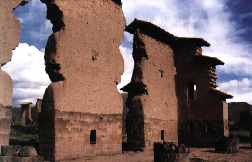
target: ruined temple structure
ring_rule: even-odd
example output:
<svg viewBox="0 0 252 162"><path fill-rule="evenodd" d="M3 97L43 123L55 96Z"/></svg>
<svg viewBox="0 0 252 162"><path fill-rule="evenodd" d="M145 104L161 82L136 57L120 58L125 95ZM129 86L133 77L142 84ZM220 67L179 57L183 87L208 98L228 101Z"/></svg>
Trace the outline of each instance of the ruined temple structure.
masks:
<svg viewBox="0 0 252 162"><path fill-rule="evenodd" d="M12 94L12 82L10 76L1 69L3 65L10 61L11 57L12 50L16 47L19 41L19 23L12 14L12 11L14 7L18 5L18 0L11 0L5 1L1 0L0 3L0 37L1 35L0 43L0 124L0 146L3 145L8 145L9 143L9 137L11 120L11 116Z"/></svg>
<svg viewBox="0 0 252 162"><path fill-rule="evenodd" d="M228 136L228 106L224 100L233 97L216 89L216 80L217 78L215 70L217 65L223 65L224 63L216 58L202 55L202 47L211 45L204 40L199 38L187 38L177 37L150 23L136 19L134 22L129 25L126 29L129 33L134 34L133 56L135 63L133 75L131 83L124 87L123 90L128 92L127 106L129 110L126 121L127 131L127 141L130 146L134 148L142 148L150 146L153 141L164 140L182 143L190 146L195 145L209 145L214 143L216 139L224 136Z"/></svg>
<svg viewBox="0 0 252 162"><path fill-rule="evenodd" d="M49 37L45 51L45 58L46 70L52 82L46 90L43 98L41 111L39 115L39 154L49 161L70 161L100 155L109 155L120 154L124 150L136 150L153 149L154 142L164 142L183 143L189 145L204 145L212 144L217 139L228 135L228 112L225 100L232 96L216 89L216 66L225 64L216 58L202 55L202 47L211 45L201 38L185 38L177 37L150 23L139 20L136 20L127 27L126 31L134 35L133 56L135 63L133 75L131 82L121 89L128 94L120 95L116 87L123 70L123 61L119 50L125 27L125 21L120 0L76 0L71 2L64 0L41 0L47 7L47 18L53 23L53 34ZM0 24L0 66L10 61L11 51L17 46L19 37L19 23L12 15L12 11L20 0L0 0L0 22L5 22ZM12 83L10 77L0 69L0 145L8 145L10 128L10 111L12 92ZM27 111L27 120L31 120L31 112ZM19 6L29 2L25 0Z"/></svg>
<svg viewBox="0 0 252 162"><path fill-rule="evenodd" d="M123 36L125 24L125 20L119 0L78 0L71 2L63 0L43 0L47 7L47 18L52 22L54 33L49 37L45 52L46 71L53 83L48 87L44 95L42 106L42 111L40 117L40 132L39 136L40 144L40 153L50 161L58 161L82 158L84 156L109 155L117 153L121 153L122 137L122 109L123 105L122 98L116 86L123 71L123 61L119 49Z"/></svg>
<svg viewBox="0 0 252 162"><path fill-rule="evenodd" d="M174 54L172 48L165 43L164 43L154 35L149 34L153 28L157 28L153 25L149 26L147 22L136 20L125 29L127 31L134 35L133 52L133 57L135 64L131 83L121 89L128 92L128 97L126 104L128 111L126 115L126 123L127 143L125 149L134 150L153 149L154 142L166 140L177 143L178 139L177 131L178 119L178 107L175 82L176 71L174 59Z"/></svg>

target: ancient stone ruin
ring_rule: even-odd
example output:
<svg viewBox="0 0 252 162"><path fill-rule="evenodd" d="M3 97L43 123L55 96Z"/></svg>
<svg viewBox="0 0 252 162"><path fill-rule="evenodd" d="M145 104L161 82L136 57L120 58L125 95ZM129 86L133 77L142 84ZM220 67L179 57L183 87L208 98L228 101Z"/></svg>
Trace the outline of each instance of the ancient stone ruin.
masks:
<svg viewBox="0 0 252 162"><path fill-rule="evenodd" d="M11 116L12 96L12 81L9 75L3 71L2 71L1 67L5 64L11 60L11 55L12 51L17 45L19 41L19 23L12 14L13 8L18 5L18 0L9 0L7 1L1 1L0 4L0 13L1 11L0 18L0 33L1 37L0 42L0 124L0 145L8 145L9 141L9 137L11 120Z"/></svg>
<svg viewBox="0 0 252 162"><path fill-rule="evenodd" d="M128 92L128 99L126 103L129 110L126 116L127 148L130 149L153 148L153 142L167 140L177 143L178 139L177 131L178 111L178 106L175 85L175 79L176 71L174 59L174 54L172 48L168 46L156 37L150 34L152 28L148 28L148 23L136 20L125 29L127 31L134 35L133 52L133 56L135 64L131 83L124 87L123 90Z"/></svg>
<svg viewBox="0 0 252 162"><path fill-rule="evenodd" d="M53 83L48 87L45 93L42 105L42 111L40 121L40 144L41 154L51 160L66 160L88 156L93 156L101 154L121 153L122 133L122 100L121 96L117 90L116 86L123 71L123 61L119 49L123 36L125 21L121 6L119 2L110 0L102 1L87 1L79 0L70 4L63 0L55 1L45 0L43 1L47 6L47 17L52 23L54 32L50 37L47 44L45 56L46 66L46 70L50 78ZM69 151L69 147L65 146L71 146L71 151Z"/></svg>
<svg viewBox="0 0 252 162"><path fill-rule="evenodd" d="M228 106L225 99L233 97L216 89L216 65L223 65L224 63L218 59L202 55L202 46L210 46L210 44L204 40L199 38L187 38L177 37L150 23L137 19L125 29L134 35L134 45L133 54L135 65L131 83L121 89L127 91L129 96L127 102L129 110L128 117L129 128L128 133L128 143L137 147L144 147L144 144L161 139L172 141L177 141L182 144L186 144L190 146L197 145L206 145L204 146L214 145L217 139L228 135ZM142 140L141 146L137 143ZM160 122L161 118L165 122ZM139 123L139 125L131 123Z"/></svg>
<svg viewBox="0 0 252 162"><path fill-rule="evenodd" d="M39 116L39 154L49 161L68 161L101 155L107 155L120 154L124 151L131 150L152 150L155 142L159 142L163 148L165 140L174 144L185 144L189 146L200 145L213 145L217 139L228 135L228 112L225 100L232 96L216 89L216 66L225 64L219 59L202 55L202 47L211 45L201 38L184 38L175 36L157 26L145 21L136 20L126 27L126 31L134 35L133 50L133 56L135 64L132 81L121 89L129 94L121 95L116 88L123 70L123 61L119 49L123 36L125 21L120 0L76 0L72 2L61 0L41 0L47 7L47 17L53 25L53 34L49 37L45 51L45 58L46 70L52 82L46 90L43 98L41 112ZM0 11L4 13L0 15L1 26L0 55L1 66L10 61L11 50L18 44L19 26L17 21L11 14L13 8L18 5L18 0L0 1ZM11 78L0 69L0 145L8 145L10 128L10 111L12 91ZM27 120L31 119L31 111L27 110Z"/></svg>

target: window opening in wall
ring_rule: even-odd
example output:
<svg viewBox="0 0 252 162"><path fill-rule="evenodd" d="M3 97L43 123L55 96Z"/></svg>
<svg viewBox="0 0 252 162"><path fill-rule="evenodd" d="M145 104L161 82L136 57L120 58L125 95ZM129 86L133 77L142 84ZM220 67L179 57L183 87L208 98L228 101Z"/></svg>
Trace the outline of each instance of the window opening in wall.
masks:
<svg viewBox="0 0 252 162"><path fill-rule="evenodd" d="M188 85L187 92L187 100L189 105L191 102L191 101L195 100L197 96L197 92L198 88L196 83L191 83Z"/></svg>
<svg viewBox="0 0 252 162"><path fill-rule="evenodd" d="M164 132L165 134L164 130L161 130L161 140L164 141Z"/></svg>
<svg viewBox="0 0 252 162"><path fill-rule="evenodd" d="M90 144L96 144L96 130L91 130L90 135Z"/></svg>

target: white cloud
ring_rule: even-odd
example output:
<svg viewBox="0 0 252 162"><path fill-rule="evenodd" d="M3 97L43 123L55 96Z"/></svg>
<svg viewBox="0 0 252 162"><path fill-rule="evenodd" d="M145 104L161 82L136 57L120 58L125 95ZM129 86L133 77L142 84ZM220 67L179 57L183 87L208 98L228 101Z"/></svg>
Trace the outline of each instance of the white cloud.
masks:
<svg viewBox="0 0 252 162"><path fill-rule="evenodd" d="M219 88L224 91L225 91L234 95L234 98L229 100L230 102L232 101L247 102L251 104L252 104L252 83L251 79L245 78L240 79L242 80L233 80L223 83L221 83Z"/></svg>
<svg viewBox="0 0 252 162"><path fill-rule="evenodd" d="M24 43L20 43L18 47L13 51L12 60L3 67L3 70L7 72L11 77L13 81L14 85L13 99L14 105L17 105L24 102L31 102L35 103L36 99L38 98L42 98L45 89L50 83L49 77L48 76L45 71L44 58L44 53L40 51L35 47L33 46L29 46L28 44Z"/></svg>
<svg viewBox="0 0 252 162"><path fill-rule="evenodd" d="M133 56L128 54L133 52L130 49L123 46L120 46L120 50L122 54L124 61L124 72L122 76L121 77L121 81L117 86L117 87L120 92L120 89L131 81L131 79L133 71L134 65L134 61L132 57Z"/></svg>

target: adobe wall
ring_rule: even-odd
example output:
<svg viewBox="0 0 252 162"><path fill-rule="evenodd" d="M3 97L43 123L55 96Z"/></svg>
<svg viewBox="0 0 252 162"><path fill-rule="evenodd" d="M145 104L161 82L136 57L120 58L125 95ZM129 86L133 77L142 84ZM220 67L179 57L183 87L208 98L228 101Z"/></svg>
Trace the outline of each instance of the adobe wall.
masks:
<svg viewBox="0 0 252 162"><path fill-rule="evenodd" d="M19 4L17 3L21 1L19 0L2 0L0 3L0 12L1 10L0 19L0 34L1 38L0 43L0 64L2 65L10 61L11 57L12 50L18 45L19 41L19 30L20 26L18 20L12 15L13 9Z"/></svg>
<svg viewBox="0 0 252 162"><path fill-rule="evenodd" d="M160 135L160 130L165 130L165 140L170 141L177 142L177 121L178 117L177 110L178 112L177 102L177 98L175 88L175 81L176 69L174 63L174 55L172 50L169 46L158 41L148 36L144 35L140 35L140 39L141 39L145 46L145 51L148 59L144 61L142 68L143 76L142 82L147 86L148 95L142 96L145 120L145 137L146 141L156 142L161 140ZM150 146L152 148L152 142Z"/></svg>
<svg viewBox="0 0 252 162"><path fill-rule="evenodd" d="M116 85L120 81L120 77L123 71L123 61L119 49L123 36L125 21L120 3L110 0L77 0L71 3L67 1L61 0L52 1L48 0L42 0L46 3L48 10L47 17L53 24L53 29L54 33L49 39L47 44L45 58L46 66L46 70L50 78L54 83L51 84L44 97L46 103L47 94L51 97L51 110L48 110L47 104L43 104L42 114L52 114L51 119L55 124L51 126L54 130L51 133L51 145L54 152L54 160L59 161L83 156L100 154L117 153L121 153L122 133L121 127L122 113L122 100L121 96L117 90ZM97 144L91 147L89 140L90 130L97 130ZM40 126L46 128L46 122ZM41 145L46 146L47 144L42 142ZM97 119L101 119L98 125ZM92 147L93 151L92 154L90 150ZM46 121L44 118L40 120ZM88 122L87 126L84 122Z"/></svg>
<svg viewBox="0 0 252 162"><path fill-rule="evenodd" d="M0 37L1 35L0 44L0 124L0 145L7 145L9 142L9 138L11 119L11 110L10 108L12 104L12 83L11 79L8 74L3 71L2 72L1 66L2 66L11 60L12 49L13 50L18 45L19 39L19 24L18 22L12 14L13 8L15 8L18 4L18 0L2 0L0 3L0 13L1 11L0 18Z"/></svg>
<svg viewBox="0 0 252 162"><path fill-rule="evenodd" d="M144 145L148 148L153 148L153 142L161 141L161 130L164 130L164 137L166 141L170 141L177 142L177 123L178 115L177 98L175 90L175 80L176 70L174 64L173 52L171 48L167 45L160 42L150 37L139 32L134 34L134 43L133 56L135 64L132 80L130 84L125 87L129 93L129 97L127 103L128 108L133 110L129 112L128 118L132 118L132 124L135 123L133 118L137 118L137 113L139 119L142 110L143 121L144 123ZM140 110L137 112L132 109L138 109ZM137 121L140 125L141 121ZM138 128L131 128L136 130ZM135 116L132 114L135 113Z"/></svg>

